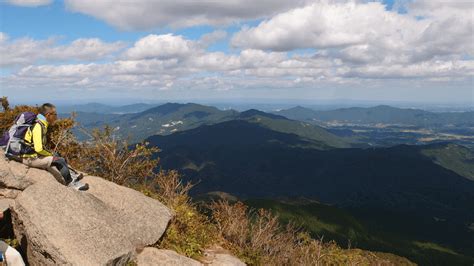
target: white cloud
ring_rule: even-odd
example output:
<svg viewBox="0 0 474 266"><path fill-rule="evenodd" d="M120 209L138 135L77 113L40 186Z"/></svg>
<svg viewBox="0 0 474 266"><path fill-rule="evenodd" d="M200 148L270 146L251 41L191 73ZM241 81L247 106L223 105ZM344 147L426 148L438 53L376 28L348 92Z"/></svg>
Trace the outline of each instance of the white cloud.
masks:
<svg viewBox="0 0 474 266"><path fill-rule="evenodd" d="M423 2L415 4L408 4L409 11L406 15L386 10L384 5L378 2L345 2L319 1L310 5L284 12L262 22L257 27L245 28L232 37L232 44L236 47L285 51L303 48L326 49L332 49L332 56L339 56L343 59L356 63L383 62L387 63L418 62L444 56L455 57L461 57L465 55L474 55L474 34L473 30L474 20L474 4L459 3L444 4L437 1Z"/></svg>
<svg viewBox="0 0 474 266"><path fill-rule="evenodd" d="M65 0L66 6L70 11L77 12L93 16L121 29L129 30L140 29L147 29L170 26L173 27L184 27L200 25L209 25L220 26L244 20L259 19L257 18L267 17L310 1L311 0L237 0L215 1L185 1L163 0L147 0L121 1L118 3L114 0Z"/></svg>
<svg viewBox="0 0 474 266"><path fill-rule="evenodd" d="M137 41L132 48L128 49L124 54L125 57L129 59L135 59L135 60L151 58L167 59L172 58L181 58L186 57L197 51L196 46L193 42L186 40L181 36L177 36L172 34L158 35L151 34Z"/></svg>
<svg viewBox="0 0 474 266"><path fill-rule="evenodd" d="M9 3L13 5L28 7L34 7L48 5L52 3L54 1L52 0L8 0L8 4Z"/></svg>
<svg viewBox="0 0 474 266"><path fill-rule="evenodd" d="M78 39L68 44L62 45L57 45L54 38L43 40L37 40L29 38L9 39L4 33L0 33L0 66L6 67L10 66L32 64L39 61L56 61L79 60L97 60L105 57L123 48L125 43L121 42L106 43L101 40L96 38L84 39Z"/></svg>
<svg viewBox="0 0 474 266"><path fill-rule="evenodd" d="M419 63L407 65L395 64L389 66L383 65L368 65L360 66L349 69L345 69L340 72L341 76L346 77L352 77L372 79L401 79L408 78L419 79L442 78L448 78L444 80L454 79L458 77L468 79L474 75L474 60L447 61L431 60Z"/></svg>
<svg viewBox="0 0 474 266"><path fill-rule="evenodd" d="M256 27L244 29L235 35L232 41L234 46L276 50L283 51L301 48L321 48L336 47L360 44L372 38L379 38L380 36L377 28L385 26L379 24L398 24L397 14L386 12L383 5L377 2L373 2L365 4L360 4L353 2L344 3L318 2L304 7L291 10L280 14L268 20L262 22ZM406 22L397 27L402 28Z"/></svg>
<svg viewBox="0 0 474 266"><path fill-rule="evenodd" d="M207 85L208 89L225 90L233 88L251 87L264 84L268 88L291 88L291 86L305 86L309 88L323 84L335 84L362 83L380 79L390 79L394 80L413 79L418 80L438 78L467 80L474 75L474 62L469 60L455 61L431 60L409 65L401 64L363 64L353 65L345 63L339 59L330 58L326 55L319 56L303 55L290 55L282 52L265 52L260 50L248 49L232 55L221 52L209 52L202 50L196 53L181 53L177 52L169 53L164 58L162 53L152 53L144 55L139 52L135 58L124 58L107 63L103 63L48 65L41 65L24 67L13 75L3 80L6 86L46 87L51 86L75 88L80 87L103 88L157 88L176 89L185 84L199 88L203 88ZM197 41L187 40L181 37L179 39L191 47L195 46ZM216 77L210 79L203 77Z"/></svg>

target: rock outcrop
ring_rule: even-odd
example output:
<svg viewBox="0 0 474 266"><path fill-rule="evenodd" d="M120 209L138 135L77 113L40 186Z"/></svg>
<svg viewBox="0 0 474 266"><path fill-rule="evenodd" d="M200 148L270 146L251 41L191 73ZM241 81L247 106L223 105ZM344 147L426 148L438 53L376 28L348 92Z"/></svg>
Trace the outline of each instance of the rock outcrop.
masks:
<svg viewBox="0 0 474 266"><path fill-rule="evenodd" d="M83 179L90 185L90 191L80 192L67 187L57 182L53 176L46 171L27 167L17 162L8 161L0 154L0 197L14 199L10 207L12 214L15 234L21 245L24 254L31 265L50 265L54 264L73 265L122 265L138 255L136 250L156 243L162 236L172 216L171 211L158 201L145 196L137 191L117 185L98 177L87 176Z"/></svg>
<svg viewBox="0 0 474 266"><path fill-rule="evenodd" d="M148 247L143 250L137 257L137 266L154 266L158 265L177 266L185 265L188 266L199 266L203 265L199 262L190 258L181 255L171 250L166 250Z"/></svg>
<svg viewBox="0 0 474 266"><path fill-rule="evenodd" d="M201 262L197 261L179 254L174 251L170 250L166 250L149 247L147 247L138 255L137 260L137 266L154 266L158 265L175 266L201 266L205 265L212 266L245 266L246 264L242 262L237 258L229 254L228 252L221 248L213 249L206 250Z"/></svg>
<svg viewBox="0 0 474 266"><path fill-rule="evenodd" d="M0 150L0 211L10 210L13 222L14 233L21 245L21 252L30 265L124 265L133 260L140 266L155 265L217 265L240 266L246 264L222 250L208 250L202 262L181 255L172 250L161 250L150 246L158 242L164 233L173 213L158 201L145 196L141 193L94 176L85 176L84 180L91 188L87 191L77 191L58 182L56 176L46 171L28 167L20 163L6 160Z"/></svg>
<svg viewBox="0 0 474 266"><path fill-rule="evenodd" d="M204 251L204 256L203 261L205 265L214 266L245 266L246 264L241 261L237 258L229 253L230 252L226 250L219 246L215 246L213 247L208 249Z"/></svg>

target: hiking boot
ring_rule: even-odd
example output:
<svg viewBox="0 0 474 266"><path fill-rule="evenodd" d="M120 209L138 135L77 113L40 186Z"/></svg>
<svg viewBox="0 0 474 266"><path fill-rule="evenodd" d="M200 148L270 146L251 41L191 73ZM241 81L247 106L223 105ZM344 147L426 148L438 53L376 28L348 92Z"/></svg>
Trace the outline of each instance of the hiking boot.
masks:
<svg viewBox="0 0 474 266"><path fill-rule="evenodd" d="M75 181L77 180L70 182L67 186L75 189L80 191L84 191L89 189L89 185L86 183L84 184L79 181Z"/></svg>
<svg viewBox="0 0 474 266"><path fill-rule="evenodd" d="M84 177L83 173L81 173L71 172L71 176L73 179L73 181L78 181L80 180Z"/></svg>

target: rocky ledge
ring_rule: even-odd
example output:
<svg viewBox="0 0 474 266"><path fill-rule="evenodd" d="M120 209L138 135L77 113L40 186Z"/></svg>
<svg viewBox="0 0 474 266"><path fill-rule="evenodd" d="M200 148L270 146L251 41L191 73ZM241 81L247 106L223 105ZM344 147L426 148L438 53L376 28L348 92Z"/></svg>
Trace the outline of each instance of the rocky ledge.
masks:
<svg viewBox="0 0 474 266"><path fill-rule="evenodd" d="M94 176L85 176L84 181L90 184L90 189L85 192L76 191L61 184L47 171L27 167L14 161L8 161L0 154L0 206L8 208L11 213L14 234L20 243L20 250L25 260L31 265L125 265L131 261L135 261L140 265L201 265L201 262L182 256L173 251L150 248L162 237L172 216L172 211L158 201L148 197L137 191L116 184ZM230 265L243 265L237 258L228 260L235 263ZM210 264L218 262L217 258L204 264Z"/></svg>

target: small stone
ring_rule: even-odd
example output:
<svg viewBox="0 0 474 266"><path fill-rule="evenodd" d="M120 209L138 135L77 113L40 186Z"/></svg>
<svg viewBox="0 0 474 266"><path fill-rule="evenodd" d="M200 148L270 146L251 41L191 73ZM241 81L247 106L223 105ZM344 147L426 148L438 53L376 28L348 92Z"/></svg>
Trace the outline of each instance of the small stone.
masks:
<svg viewBox="0 0 474 266"><path fill-rule="evenodd" d="M137 260L137 266L161 266L159 265L167 266L201 266L202 264L197 261L179 254L174 251L170 250L158 249L157 248L147 247L138 255Z"/></svg>

